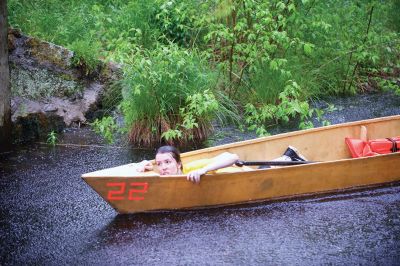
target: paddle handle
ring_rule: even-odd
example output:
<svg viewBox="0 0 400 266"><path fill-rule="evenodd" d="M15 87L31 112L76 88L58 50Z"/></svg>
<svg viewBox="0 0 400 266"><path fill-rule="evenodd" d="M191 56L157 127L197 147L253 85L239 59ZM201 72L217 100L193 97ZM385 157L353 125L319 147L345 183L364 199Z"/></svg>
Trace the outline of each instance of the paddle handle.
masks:
<svg viewBox="0 0 400 266"><path fill-rule="evenodd" d="M256 166L260 165L279 166L283 166L298 165L314 163L316 162L312 161L244 161L238 160L235 164L235 165L240 167L245 166Z"/></svg>

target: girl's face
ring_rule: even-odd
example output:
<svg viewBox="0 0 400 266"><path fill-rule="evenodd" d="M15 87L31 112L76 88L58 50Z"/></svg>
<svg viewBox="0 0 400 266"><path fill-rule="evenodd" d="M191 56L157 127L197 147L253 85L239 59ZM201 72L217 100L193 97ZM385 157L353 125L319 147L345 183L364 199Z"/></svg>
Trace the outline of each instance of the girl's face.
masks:
<svg viewBox="0 0 400 266"><path fill-rule="evenodd" d="M181 163L177 163L177 162L173 157L171 153L160 153L156 155L155 161L160 173L160 175L171 175L180 174L181 172Z"/></svg>

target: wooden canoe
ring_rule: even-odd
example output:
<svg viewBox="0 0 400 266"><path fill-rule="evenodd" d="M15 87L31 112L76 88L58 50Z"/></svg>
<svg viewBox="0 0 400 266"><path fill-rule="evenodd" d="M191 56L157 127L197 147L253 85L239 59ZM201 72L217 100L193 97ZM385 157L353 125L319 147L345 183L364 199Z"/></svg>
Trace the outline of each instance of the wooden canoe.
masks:
<svg viewBox="0 0 400 266"><path fill-rule="evenodd" d="M238 154L242 160L249 161L271 160L282 155L288 145L296 146L309 160L320 161L316 163L267 169L256 169L248 171L229 173L208 174L202 177L200 184L195 184L186 180L185 176L181 175L169 176L160 176L155 172L139 173L135 171L135 163L83 174L82 178L107 202L119 213L130 213L168 210L202 208L271 200L290 198L321 193L333 192L400 181L400 152L370 157L352 159L344 140L347 137L359 138L361 126L366 126L369 139L392 137L400 135L400 115L341 124L287 133L203 149L182 154L183 163L199 159L212 157L226 151Z"/></svg>

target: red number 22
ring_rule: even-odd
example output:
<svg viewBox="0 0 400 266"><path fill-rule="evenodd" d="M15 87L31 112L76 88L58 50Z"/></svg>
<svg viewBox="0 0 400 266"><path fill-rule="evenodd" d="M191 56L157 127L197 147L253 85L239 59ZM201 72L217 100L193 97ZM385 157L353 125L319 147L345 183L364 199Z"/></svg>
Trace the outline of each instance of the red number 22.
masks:
<svg viewBox="0 0 400 266"><path fill-rule="evenodd" d="M135 195L135 194L140 193L142 194L147 192L148 188L148 183L140 182L133 182L135 183L130 183L130 187L136 187L134 188L129 189L128 194L128 200L137 201L144 200L144 197ZM107 187L117 187L118 189L108 191L108 197L107 195L108 200L124 200L124 196L126 187L126 183L124 182L109 182L108 184L107 182Z"/></svg>

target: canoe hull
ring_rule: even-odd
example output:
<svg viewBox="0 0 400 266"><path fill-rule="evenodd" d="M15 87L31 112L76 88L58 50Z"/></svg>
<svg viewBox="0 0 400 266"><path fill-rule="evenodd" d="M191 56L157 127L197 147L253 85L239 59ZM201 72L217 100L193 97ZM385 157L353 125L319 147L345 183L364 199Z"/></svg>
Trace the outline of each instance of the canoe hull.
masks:
<svg viewBox="0 0 400 266"><path fill-rule="evenodd" d="M400 153L359 159L353 159L305 165L229 174L209 175L204 176L200 184L194 184L187 181L185 177L180 176L160 178L155 176L145 177L117 177L85 178L86 182L104 198L118 213L130 213L165 210L200 208L211 206L229 205L249 202L289 198L311 194L335 191L400 181L399 171L394 165L400 165Z"/></svg>
<svg viewBox="0 0 400 266"><path fill-rule="evenodd" d="M199 185L187 181L185 176L171 176L161 177L154 172L138 173L133 170L135 165L130 164L85 174L82 177L99 195L120 213L130 213L181 209L202 208L297 197L306 195L373 186L400 181L400 172L397 168L400 164L400 153L396 153L363 158L351 159L348 150L344 143L344 136L356 137L359 132L360 124L368 127L369 139L400 135L400 116L361 121L310 130L300 131L210 148L182 154L183 162L213 156L223 151L235 152L245 160L268 160L280 154L289 144L293 144L301 150L310 160L320 160L325 162L268 169L231 173L225 173L203 176ZM332 148L328 143L337 143Z"/></svg>

